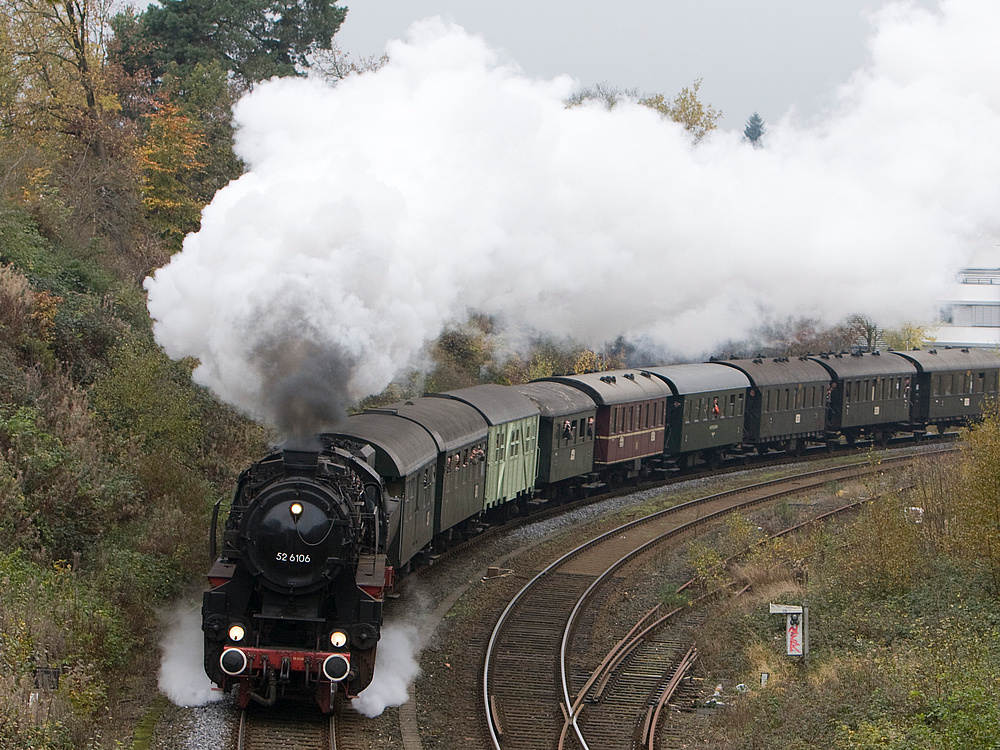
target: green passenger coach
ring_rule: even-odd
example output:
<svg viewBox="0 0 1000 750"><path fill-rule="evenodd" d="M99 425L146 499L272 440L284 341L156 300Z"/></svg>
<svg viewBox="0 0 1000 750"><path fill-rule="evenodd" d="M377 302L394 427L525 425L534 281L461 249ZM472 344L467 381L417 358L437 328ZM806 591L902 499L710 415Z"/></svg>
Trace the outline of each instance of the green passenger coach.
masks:
<svg viewBox="0 0 1000 750"><path fill-rule="evenodd" d="M432 395L437 398L449 398L463 402L478 410L489 426L488 431L486 483L483 500L483 510L525 497L532 496L537 478L539 411L529 398L509 387L489 384Z"/></svg>

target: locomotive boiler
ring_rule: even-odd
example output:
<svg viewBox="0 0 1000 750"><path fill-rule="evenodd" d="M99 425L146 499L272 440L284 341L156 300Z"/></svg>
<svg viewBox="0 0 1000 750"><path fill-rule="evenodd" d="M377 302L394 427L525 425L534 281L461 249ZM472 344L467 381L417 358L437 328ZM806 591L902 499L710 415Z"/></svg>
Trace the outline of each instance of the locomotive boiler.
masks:
<svg viewBox="0 0 1000 750"><path fill-rule="evenodd" d="M221 552L209 574L210 589L204 593L202 608L206 673L223 689L237 685L237 700L242 708L253 701L272 706L280 693L313 694L323 711L329 711L338 692L353 698L372 682L385 588L391 584L392 570L385 561L390 510L381 479L371 466L372 448L330 439L317 451L277 450L241 473L224 528ZM212 522L212 542L216 539L218 504Z"/></svg>

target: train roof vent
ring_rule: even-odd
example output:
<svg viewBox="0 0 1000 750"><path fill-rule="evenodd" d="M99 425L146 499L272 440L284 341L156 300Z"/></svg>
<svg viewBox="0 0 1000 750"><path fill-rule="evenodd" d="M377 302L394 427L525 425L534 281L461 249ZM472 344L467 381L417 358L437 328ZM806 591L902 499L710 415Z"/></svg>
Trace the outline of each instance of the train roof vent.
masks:
<svg viewBox="0 0 1000 750"><path fill-rule="evenodd" d="M634 381L635 377L633 373L626 373L622 376L629 380Z"/></svg>

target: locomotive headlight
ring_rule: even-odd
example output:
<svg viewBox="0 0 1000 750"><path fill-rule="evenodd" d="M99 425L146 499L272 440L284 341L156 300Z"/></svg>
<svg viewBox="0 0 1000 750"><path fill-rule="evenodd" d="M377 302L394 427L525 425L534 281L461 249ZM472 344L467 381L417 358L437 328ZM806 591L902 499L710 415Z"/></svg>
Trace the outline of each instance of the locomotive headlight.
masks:
<svg viewBox="0 0 1000 750"><path fill-rule="evenodd" d="M350 670L350 660L348 655L337 653L327 657L322 666L322 670L325 677L333 682L338 682L348 677Z"/></svg>
<svg viewBox="0 0 1000 750"><path fill-rule="evenodd" d="M244 626L238 623L234 623L228 630L229 639L234 642L242 641L246 634Z"/></svg>
<svg viewBox="0 0 1000 750"><path fill-rule="evenodd" d="M334 630L330 635L330 639L331 645L335 648L341 648L348 642L348 637L346 633L340 630Z"/></svg>
<svg viewBox="0 0 1000 750"><path fill-rule="evenodd" d="M304 509L303 506L300 502L293 502L290 506L289 510L293 518L296 522L302 514Z"/></svg>
<svg viewBox="0 0 1000 750"><path fill-rule="evenodd" d="M242 673L247 667L249 662L246 654L239 649L235 648L230 648L224 650L220 658L220 665L223 671L232 676Z"/></svg>

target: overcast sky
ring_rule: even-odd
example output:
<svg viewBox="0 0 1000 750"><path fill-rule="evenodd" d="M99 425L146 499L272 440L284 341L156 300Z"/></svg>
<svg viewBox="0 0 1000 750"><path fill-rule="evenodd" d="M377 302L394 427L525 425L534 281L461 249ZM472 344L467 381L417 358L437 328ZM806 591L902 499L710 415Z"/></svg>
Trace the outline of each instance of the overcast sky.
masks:
<svg viewBox="0 0 1000 750"><path fill-rule="evenodd" d="M336 38L343 51L356 58L381 54L388 40L404 38L412 21L437 15L483 37L491 47L501 49L530 76L548 78L567 73L586 87L602 82L672 96L698 78L703 78L700 99L723 112L722 128L740 130L755 109L771 124L790 112L803 122L822 114L839 86L868 61L868 40L872 32L869 12L886 4L880 0L617 0L508 0L488 2L481 0L345 0L349 15ZM934 7L934 0L920 0L919 5Z"/></svg>

